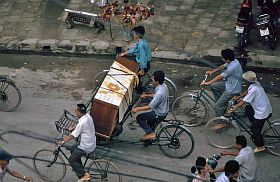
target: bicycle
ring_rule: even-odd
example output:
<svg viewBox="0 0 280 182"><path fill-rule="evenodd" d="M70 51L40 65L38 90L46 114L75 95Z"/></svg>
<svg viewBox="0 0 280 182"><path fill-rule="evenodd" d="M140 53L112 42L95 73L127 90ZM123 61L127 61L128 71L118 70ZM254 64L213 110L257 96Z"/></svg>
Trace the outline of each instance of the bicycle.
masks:
<svg viewBox="0 0 280 182"><path fill-rule="evenodd" d="M191 93L187 94L189 95L183 95L177 98L173 103L171 109L172 116L176 119L185 121L184 125L191 127L197 126L207 121L209 116L209 105L214 109L216 100L206 91L205 86L200 86L198 91L195 94ZM241 108L238 112L239 117L243 117L245 116L245 112L243 108ZM207 81L208 76L206 73L203 82ZM229 101L229 106L226 107L229 107L234 103L230 102Z"/></svg>
<svg viewBox="0 0 280 182"><path fill-rule="evenodd" d="M15 84L16 83L12 80L6 75L0 75L0 110L3 111L9 112L13 111L18 108L21 102L21 93L20 91Z"/></svg>
<svg viewBox="0 0 280 182"><path fill-rule="evenodd" d="M33 159L33 164L34 168L37 173L43 180L52 182L56 182L61 181L65 177L66 171L66 165L65 161L62 156L69 162L69 159L65 153L63 152L62 147L66 146L59 146L56 150L53 151L49 149L43 149L36 152ZM100 159L96 159L94 155L94 151L90 153L85 155L85 160L83 166L90 175L91 177L91 181L108 181L121 182L122 178L121 174L115 164L108 160ZM87 164L90 159L89 166Z"/></svg>
<svg viewBox="0 0 280 182"><path fill-rule="evenodd" d="M181 159L185 158L191 154L193 152L195 143L194 144L194 139L190 131L184 126L182 121L174 120L168 120L162 119L164 120L158 120L151 128L156 131L156 139L152 140L146 140L142 141L144 146L146 147L150 145L157 144L158 144L161 151L168 157ZM165 123L169 123L165 125L162 124ZM181 151L178 151L180 148L181 147Z"/></svg>
<svg viewBox="0 0 280 182"><path fill-rule="evenodd" d="M249 124L244 121L244 120L237 116L234 111L231 116L225 117L216 117L208 121L205 127L205 134L209 143L213 146L219 148L225 149L233 147L235 142L235 137L239 135L241 131L245 131L247 133L252 137L252 131L248 128L250 128ZM276 119L277 120L270 121L268 117L266 121L269 127L263 131L263 136L266 147L271 154L278 156L280 156L280 120Z"/></svg>
<svg viewBox="0 0 280 182"><path fill-rule="evenodd" d="M169 99L170 105L174 102L177 96L177 88L175 84L167 77L165 77L165 81L163 82L167 85L169 92ZM152 83L152 77L149 73L145 73L147 74L143 77L143 88L145 88L144 92L154 93L154 89L155 89ZM100 82L104 82L103 81L108 74L109 70L102 70L102 71L96 74L93 80L93 88L96 88L99 84L100 86Z"/></svg>

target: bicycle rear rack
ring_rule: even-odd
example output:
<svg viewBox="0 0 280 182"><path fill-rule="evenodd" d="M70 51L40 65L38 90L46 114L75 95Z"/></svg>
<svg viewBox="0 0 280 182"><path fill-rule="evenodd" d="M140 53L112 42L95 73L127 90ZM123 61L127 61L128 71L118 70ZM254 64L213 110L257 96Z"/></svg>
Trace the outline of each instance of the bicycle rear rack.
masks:
<svg viewBox="0 0 280 182"><path fill-rule="evenodd" d="M58 121L55 121L55 125L58 132L59 131L61 133L66 131L69 127L75 127L78 122L78 118L70 113L70 112L66 110L65 109L63 114Z"/></svg>

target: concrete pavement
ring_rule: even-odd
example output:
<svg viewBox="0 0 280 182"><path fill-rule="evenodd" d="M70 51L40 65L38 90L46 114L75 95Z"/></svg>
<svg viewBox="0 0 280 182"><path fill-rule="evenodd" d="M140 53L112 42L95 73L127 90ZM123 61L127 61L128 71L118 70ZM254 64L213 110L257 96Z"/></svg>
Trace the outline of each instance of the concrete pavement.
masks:
<svg viewBox="0 0 280 182"><path fill-rule="evenodd" d="M89 0L0 0L0 50L5 51L24 51L76 53L89 54L114 54L116 46L126 49L135 43L122 41L121 27L113 24L113 32L116 37L112 40L109 33L109 26L107 22L105 25L106 30L98 34L94 34L92 29L87 26L82 26L78 25L71 29L67 29L66 25L57 20L63 13L64 8L95 13L102 13L101 8L92 5ZM209 56L220 56L220 50L229 47L233 47L235 43L234 23L240 6L241 0L235 0L227 1L219 0L215 1L207 0L175 0L171 1L165 0L141 0L141 4L154 3L156 11L155 15L141 23L147 28L146 38L148 39L153 50L157 48L153 53L154 57L177 59L183 61L191 61ZM257 40L257 30L253 30L251 39L252 43L246 49L250 58L248 64L255 66L272 67L280 67L280 62L278 58L280 53L279 47L273 51L269 50Z"/></svg>

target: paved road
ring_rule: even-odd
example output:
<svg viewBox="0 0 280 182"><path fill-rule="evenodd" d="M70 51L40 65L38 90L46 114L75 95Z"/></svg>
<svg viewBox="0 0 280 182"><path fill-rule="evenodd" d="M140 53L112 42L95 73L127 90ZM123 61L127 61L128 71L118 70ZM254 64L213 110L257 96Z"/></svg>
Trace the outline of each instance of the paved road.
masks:
<svg viewBox="0 0 280 182"><path fill-rule="evenodd" d="M49 57L29 55L1 55L0 73L10 75L16 82L22 93L23 98L22 103L18 109L11 113L0 112L1 132L12 129L25 130L30 130L39 134L53 138L58 134L55 128L54 123L62 114L64 108L73 111L75 104L89 99L92 88L91 78L99 71L108 68L112 62L113 58L86 58L64 57ZM133 145L121 143L113 144L112 149L109 153L111 154L114 162L124 174L128 174L133 176L124 176L122 180L126 182L143 181L187 181L183 175L190 174L190 168L194 163L197 156L202 156L209 157L213 154L222 151L209 146L203 133L203 127L197 127L195 128L189 128L192 132L194 136L196 144L194 151L188 158L180 160L168 158L161 153L157 146L154 146L146 148L141 145ZM164 70L172 79L176 80L180 94L195 88L194 84L203 77L203 74L207 68L170 63L166 63L155 61L153 65L153 69L158 67ZM9 145L0 141L0 146L15 155L20 155L32 157L37 150L44 148L54 148L53 144L48 143L12 134L9 134L4 137L9 141ZM277 181L280 176L278 168L280 167L279 158L266 153L256 155L259 167L258 176L259 181ZM35 181L43 181L32 171L32 161L25 159L20 159L26 164L31 167L30 169L14 160L10 164L11 168L21 171L25 174L29 174L34 176ZM131 130L125 125L124 132L119 138L123 140L138 140L143 134L142 129ZM270 96L275 113L274 117L280 117L279 106L279 99L275 97ZM69 167L66 176L63 181L75 181L76 177ZM195 74L193 82L188 82L187 78ZM221 164L232 157L226 157L221 159ZM7 176L6 181L12 182L15 180Z"/></svg>
<svg viewBox="0 0 280 182"><path fill-rule="evenodd" d="M122 41L121 26L114 24L113 31L117 34L112 41L109 32L109 24L105 23L106 31L99 34L94 34L92 29L87 26L76 26L72 29L67 29L66 25L59 22L57 19L61 17L65 8L99 14L103 9L92 5L89 0L0 0L0 16L2 17L0 21L0 49L17 50L31 50L35 51L50 50L69 52L98 53L113 53L116 46L126 48L132 45L135 41L129 42ZM155 15L142 23L147 29L146 38L150 41L152 49L158 48L154 55L163 57L188 60L190 56L220 56L220 50L229 47L234 47L236 43L234 28L241 1L237 0L226 1L222 0L213 1L211 0L162 0L158 1L152 0L141 0L141 3L145 5L151 3L155 5ZM259 40L257 28L251 31L251 42L246 48L254 62L252 64L260 66L279 67L279 61L277 57L279 54L279 45L275 51L270 50ZM255 1L253 1L254 7L254 16L258 15L255 5ZM135 4L137 0L131 0ZM185 52L187 56L183 55Z"/></svg>

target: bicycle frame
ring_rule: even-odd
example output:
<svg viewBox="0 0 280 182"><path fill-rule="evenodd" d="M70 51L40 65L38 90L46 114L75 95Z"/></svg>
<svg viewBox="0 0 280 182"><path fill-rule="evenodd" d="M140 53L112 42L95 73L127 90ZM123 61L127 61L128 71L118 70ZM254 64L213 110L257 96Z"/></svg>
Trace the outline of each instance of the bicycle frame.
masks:
<svg viewBox="0 0 280 182"><path fill-rule="evenodd" d="M56 161L58 157L58 156L60 152L69 163L69 157L65 154L61 148L64 146L59 146L54 152L54 160L50 162L51 163L47 165L47 167L51 167ZM86 165L89 158L93 156L90 154L86 154L86 159L84 163L83 162L83 167L84 169ZM94 157L93 160L95 159Z"/></svg>

